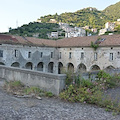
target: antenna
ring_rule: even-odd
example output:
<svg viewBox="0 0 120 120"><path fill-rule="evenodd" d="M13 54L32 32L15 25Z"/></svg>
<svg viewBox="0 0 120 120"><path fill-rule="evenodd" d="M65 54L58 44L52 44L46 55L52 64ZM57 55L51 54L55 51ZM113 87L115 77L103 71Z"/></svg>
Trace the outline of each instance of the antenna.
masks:
<svg viewBox="0 0 120 120"><path fill-rule="evenodd" d="M16 20L16 28L18 28L18 20Z"/></svg>

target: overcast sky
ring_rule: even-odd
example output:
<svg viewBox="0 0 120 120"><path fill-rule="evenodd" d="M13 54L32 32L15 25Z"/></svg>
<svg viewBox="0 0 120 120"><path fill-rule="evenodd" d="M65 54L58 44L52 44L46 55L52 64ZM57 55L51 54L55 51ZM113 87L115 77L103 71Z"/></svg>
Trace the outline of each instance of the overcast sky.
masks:
<svg viewBox="0 0 120 120"><path fill-rule="evenodd" d="M74 12L81 9L88 7L94 7L98 9L98 10L102 10L109 6L109 5L114 4L120 1L120 0L0 0L0 32L7 32L9 27L16 28L17 25L20 26L24 24L29 24L27 23L35 21L42 16L50 14L54 14L56 13L60 14L66 12Z"/></svg>

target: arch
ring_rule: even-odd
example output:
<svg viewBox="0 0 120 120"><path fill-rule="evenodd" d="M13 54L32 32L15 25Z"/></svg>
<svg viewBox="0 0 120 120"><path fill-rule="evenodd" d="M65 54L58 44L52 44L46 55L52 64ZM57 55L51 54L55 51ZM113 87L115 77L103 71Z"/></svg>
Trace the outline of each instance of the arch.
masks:
<svg viewBox="0 0 120 120"><path fill-rule="evenodd" d="M112 71L116 68L111 65L107 67L106 66L105 71Z"/></svg>
<svg viewBox="0 0 120 120"><path fill-rule="evenodd" d="M94 65L91 67L91 71L96 71L100 70L100 67L98 65Z"/></svg>
<svg viewBox="0 0 120 120"><path fill-rule="evenodd" d="M48 72L53 73L53 71L54 63L52 62L51 61L48 65Z"/></svg>
<svg viewBox="0 0 120 120"><path fill-rule="evenodd" d="M39 62L37 66L37 70L39 71L43 71L44 63L43 62Z"/></svg>
<svg viewBox="0 0 120 120"><path fill-rule="evenodd" d="M0 62L0 65L6 65L2 62Z"/></svg>
<svg viewBox="0 0 120 120"><path fill-rule="evenodd" d="M20 67L20 64L17 62L15 62L10 65L13 67Z"/></svg>
<svg viewBox="0 0 120 120"><path fill-rule="evenodd" d="M33 64L31 62L27 62L29 63L26 63L25 68L28 69L32 70L33 68Z"/></svg>
<svg viewBox="0 0 120 120"><path fill-rule="evenodd" d="M86 70L86 66L82 63L78 65L78 72L85 72Z"/></svg>
<svg viewBox="0 0 120 120"><path fill-rule="evenodd" d="M72 63L68 63L68 71L74 72L74 65Z"/></svg>
<svg viewBox="0 0 120 120"><path fill-rule="evenodd" d="M58 74L61 74L62 73L63 65L60 61L58 64Z"/></svg>

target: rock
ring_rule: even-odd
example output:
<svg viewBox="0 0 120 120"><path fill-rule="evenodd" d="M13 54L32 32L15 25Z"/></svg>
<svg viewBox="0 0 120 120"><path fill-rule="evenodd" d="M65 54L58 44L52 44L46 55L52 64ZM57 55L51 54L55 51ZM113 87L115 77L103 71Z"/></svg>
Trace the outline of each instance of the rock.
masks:
<svg viewBox="0 0 120 120"><path fill-rule="evenodd" d="M37 99L42 100L42 98L38 96L36 96Z"/></svg>

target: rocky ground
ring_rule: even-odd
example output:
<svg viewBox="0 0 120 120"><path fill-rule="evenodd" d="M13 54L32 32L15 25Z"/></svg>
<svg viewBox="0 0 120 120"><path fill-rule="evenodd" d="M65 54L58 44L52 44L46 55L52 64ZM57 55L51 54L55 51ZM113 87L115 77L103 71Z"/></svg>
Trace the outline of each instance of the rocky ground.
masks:
<svg viewBox="0 0 120 120"><path fill-rule="evenodd" d="M18 98L12 95L5 92L4 90L0 89L0 120L120 120L120 115L114 116L113 116L111 112L107 112L102 108L100 108L96 106L84 104L78 103L68 103L56 98L49 98L43 97L42 100L39 100L35 98Z"/></svg>
<svg viewBox="0 0 120 120"><path fill-rule="evenodd" d="M7 92L3 90L1 86L3 85L3 81L0 81L0 120L120 120L120 115L113 116L112 113L113 112L106 112L105 109L95 106L86 104L78 103L71 103L65 102L57 98L52 98L42 97L42 100L39 100L35 98L19 98L11 94L5 93ZM114 89L109 92L108 90L108 94L111 93L115 93L115 89ZM120 88L117 88L117 92L119 93L120 96Z"/></svg>

